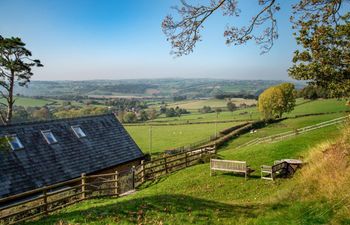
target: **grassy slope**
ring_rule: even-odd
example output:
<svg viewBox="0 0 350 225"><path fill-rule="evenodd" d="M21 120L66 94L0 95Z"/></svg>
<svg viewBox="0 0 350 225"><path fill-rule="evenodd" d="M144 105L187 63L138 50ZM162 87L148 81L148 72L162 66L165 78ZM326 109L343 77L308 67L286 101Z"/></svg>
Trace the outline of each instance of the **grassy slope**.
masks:
<svg viewBox="0 0 350 225"><path fill-rule="evenodd" d="M190 125L185 125L163 126L153 126L152 129L152 152L161 152L165 150L175 148L208 138L208 140L210 136L215 134L215 124L194 124ZM149 152L149 126L126 126L127 131L128 131L139 146L144 152ZM217 131L239 124L231 122L229 123L217 123Z"/></svg>
<svg viewBox="0 0 350 225"><path fill-rule="evenodd" d="M234 140L230 142L229 147L230 148L234 148L249 141L254 139L268 136L296 129L326 121L346 115L345 113L337 113L333 114L330 114L314 116L302 117L293 119L289 119L282 121L278 123L268 125L268 126L263 129L257 130L257 132L255 133L249 133L245 134Z"/></svg>
<svg viewBox="0 0 350 225"><path fill-rule="evenodd" d="M167 126L153 126L153 148L152 152L158 152L188 144L207 138L215 133L215 124L199 124L195 125ZM277 124L271 124L268 127L253 134L246 134L231 143L231 147L237 146L253 139L287 131L318 123L345 115L344 113L337 113L333 114L307 117L301 117L296 119L283 121ZM345 105L345 101L340 101L332 99L327 100L307 101L300 99L299 98L294 111L286 116L293 116L302 114L326 112L337 112L347 110L350 108ZM126 126L128 131L142 150L149 153L149 127L145 126ZM170 118L163 118L174 122L183 122L187 120L194 121L215 121L216 117L216 113L209 113L207 114L196 114L186 115L176 119ZM245 111L251 111L255 119L259 119L259 114L255 107L242 110L235 111L233 115L229 112L222 112L219 116L219 120L238 119L248 119L250 115L239 115L240 112ZM218 130L221 130L239 123L230 123L218 124Z"/></svg>
<svg viewBox="0 0 350 225"><path fill-rule="evenodd" d="M307 195L302 195L303 190L308 188L300 187L300 183L307 185L298 172L295 179L279 179L275 182L261 180L259 176L259 167L263 164L271 164L274 160L284 158L303 158L308 155L309 149L322 141L335 139L340 133L338 126L327 127L294 137L281 142L270 144L262 144L235 150L234 149L241 140L245 141L249 139L281 132L287 130L312 124L343 115L339 113L335 114L289 119L277 124L270 125L253 134L248 134L233 141L223 148L219 155L223 158L229 159L246 160L257 171L253 173L252 178L245 182L243 177L225 173L220 173L213 177L209 177L209 164L203 164L182 170L152 183L145 184L146 188L141 190L135 194L120 199L106 198L86 201L62 210L54 215L33 224L52 224L61 220L73 224L133 224L137 223L148 224L295 224L322 224L327 223L333 218L337 217L333 202L328 201L321 197L312 198L312 196L318 196L312 185L308 186L312 191ZM310 113L328 108L328 100L322 103L316 102L302 104L297 107L304 107L309 104L315 104L306 109L299 109L303 113ZM343 106L335 107L329 106L330 110L342 110ZM142 133L149 133L145 129ZM300 196L292 193L301 193Z"/></svg>
<svg viewBox="0 0 350 225"><path fill-rule="evenodd" d="M349 110L349 107L346 106L346 101L344 100L330 99L318 99L320 100L310 101L306 101L304 100L299 102L299 103L292 112L286 115L287 116L292 116L310 113L334 112L344 111L345 110Z"/></svg>
<svg viewBox="0 0 350 225"><path fill-rule="evenodd" d="M275 182L261 180L257 170L247 182L244 177L221 173L215 176L209 177L209 164L201 164L178 172L161 179L133 195L118 199L103 199L86 201L65 209L58 213L46 219L41 220L36 224L52 224L62 219L73 224L133 224L137 223L150 224L312 224L327 223L335 213L330 207L330 203L319 199L289 199L292 187L297 184L298 179L279 179ZM336 126L332 126L294 137L279 143L259 145L232 151L229 144L220 154L221 158L247 160L253 168L258 169L261 164L269 164L276 159L305 157L309 148L316 145L327 138L332 139L339 135L340 131ZM283 198L282 202L276 201Z"/></svg>

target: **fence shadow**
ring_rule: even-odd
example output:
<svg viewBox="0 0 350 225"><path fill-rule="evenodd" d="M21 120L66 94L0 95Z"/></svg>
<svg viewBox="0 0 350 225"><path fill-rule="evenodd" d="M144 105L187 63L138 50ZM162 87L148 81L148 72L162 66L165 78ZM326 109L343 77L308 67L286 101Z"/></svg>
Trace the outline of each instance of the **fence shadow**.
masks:
<svg viewBox="0 0 350 225"><path fill-rule="evenodd" d="M244 174L237 173L231 172L223 172L215 171L215 175L212 176L221 176L236 177L244 179L245 178ZM261 179L261 176L259 175L252 174L248 176L248 180L251 179Z"/></svg>
<svg viewBox="0 0 350 225"><path fill-rule="evenodd" d="M68 224L73 221L76 224L87 224L101 222L102 217L106 221L112 221L116 224L122 223L141 224L147 223L155 224L158 222L187 224L196 223L201 223L210 224L218 219L233 219L237 217L256 218L267 207L275 207L271 205L254 204L246 205L232 205L193 197L184 195L157 195L146 197L123 200L107 205L93 207L89 210L79 209L79 204L77 209L67 212L61 212L35 222L30 222L26 224ZM280 205L277 207L284 207L284 205ZM155 221L156 217L159 221Z"/></svg>
<svg viewBox="0 0 350 225"><path fill-rule="evenodd" d="M164 176L158 177L157 178L146 181L143 185L142 183L140 188L143 189L148 188L162 182L166 181L168 179L169 175L168 176ZM175 172L173 173L171 174L173 174L177 173Z"/></svg>

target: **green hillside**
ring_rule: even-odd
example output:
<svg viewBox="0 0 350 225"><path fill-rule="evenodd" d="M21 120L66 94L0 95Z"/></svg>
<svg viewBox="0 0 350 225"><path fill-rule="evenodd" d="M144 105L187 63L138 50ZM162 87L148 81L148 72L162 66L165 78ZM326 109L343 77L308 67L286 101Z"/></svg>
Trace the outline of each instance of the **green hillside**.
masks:
<svg viewBox="0 0 350 225"><path fill-rule="evenodd" d="M286 119L278 123L271 124L251 134L246 134L230 142L221 148L218 154L220 158L246 161L255 171L246 182L243 176L219 172L211 178L208 163L198 165L184 169L152 182L147 182L134 194L120 198L104 198L85 201L64 209L48 217L29 224L173 224L326 224L349 224L350 212L346 206L350 204L350 200L346 196L347 191L350 187L350 170L349 166L350 133L349 126L339 125L333 125L295 136L276 143L267 143L236 149L237 146L255 138L283 132L310 125L345 115L339 112L348 109L335 100L321 100L301 104L290 114L307 113L316 113L325 110L337 113ZM274 161L283 158L300 158L308 163L303 169L299 170L293 178L287 179L278 179L273 182L260 179L260 166L264 164L271 165ZM142 133L147 133L147 126L143 126L143 132L131 131L137 142L141 141L136 137ZM159 134L164 135L164 127L160 127ZM171 143L171 139L158 146ZM174 140L184 140L178 136Z"/></svg>
<svg viewBox="0 0 350 225"><path fill-rule="evenodd" d="M261 180L259 176L259 166L263 164L271 164L274 160L284 158L306 158L313 146L317 146L321 141L333 140L342 132L336 125L307 133L278 143L255 146L232 151L228 145L219 155L223 158L228 159L246 160L253 168L257 170L249 180L245 181L243 177L225 173L219 173L214 177L209 177L209 164L203 164L188 168L163 178L154 183L149 183L147 188L142 189L135 194L118 199L106 198L86 201L62 210L56 214L32 224L51 224L61 221L71 224L133 224L137 223L148 224L288 224L324 224L336 219L337 211L331 207L337 202L331 202L321 198L313 199L313 195L303 199L291 194L295 192L304 192L299 185L303 179L303 175L300 171L293 179L279 179L275 182Z"/></svg>

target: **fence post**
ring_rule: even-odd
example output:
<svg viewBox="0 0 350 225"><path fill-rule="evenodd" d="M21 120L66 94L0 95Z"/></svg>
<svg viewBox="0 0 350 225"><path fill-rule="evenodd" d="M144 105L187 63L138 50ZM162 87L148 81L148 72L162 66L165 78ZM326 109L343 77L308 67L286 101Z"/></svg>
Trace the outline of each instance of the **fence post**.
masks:
<svg viewBox="0 0 350 225"><path fill-rule="evenodd" d="M141 183L144 183L145 179L145 169L144 160L141 160Z"/></svg>
<svg viewBox="0 0 350 225"><path fill-rule="evenodd" d="M118 188L119 190L118 183L118 171L115 171L115 178L114 176L115 181L114 186L115 184L115 195L118 196L119 195L119 191Z"/></svg>
<svg viewBox="0 0 350 225"><path fill-rule="evenodd" d="M166 174L168 173L167 160L166 156L165 158L164 156L164 163Z"/></svg>
<svg viewBox="0 0 350 225"><path fill-rule="evenodd" d="M47 191L46 187L43 191L43 197L44 205L44 209L45 215L48 215L48 206L47 195Z"/></svg>
<svg viewBox="0 0 350 225"><path fill-rule="evenodd" d="M185 164L187 168L188 166L188 155L186 151L185 153Z"/></svg>
<svg viewBox="0 0 350 225"><path fill-rule="evenodd" d="M81 197L83 201L86 197L85 192L86 194L85 190L86 192L86 175L87 174L83 173L81 175L81 186L82 184L81 189L81 195L82 193Z"/></svg>
<svg viewBox="0 0 350 225"><path fill-rule="evenodd" d="M135 166L132 166L132 185L134 191L135 188Z"/></svg>

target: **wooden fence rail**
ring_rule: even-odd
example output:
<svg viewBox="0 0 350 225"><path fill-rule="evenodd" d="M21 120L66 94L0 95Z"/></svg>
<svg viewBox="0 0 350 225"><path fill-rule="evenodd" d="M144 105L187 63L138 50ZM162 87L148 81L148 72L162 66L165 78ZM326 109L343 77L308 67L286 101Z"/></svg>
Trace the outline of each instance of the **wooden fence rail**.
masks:
<svg viewBox="0 0 350 225"><path fill-rule="evenodd" d="M343 116L345 117L341 117L334 119L326 121L316 124L304 127L289 131L284 132L277 134L264 137L260 138L257 138L243 144L235 148L239 148L256 145L261 143L272 142L276 142L292 136L308 132L325 127L342 123L347 120L350 116Z"/></svg>
<svg viewBox="0 0 350 225"><path fill-rule="evenodd" d="M113 173L93 175L87 175L83 173L80 177L71 180L48 186L0 199L0 224L13 224L33 219L40 216L44 216L50 213L72 204L88 199L105 196L115 196L117 197L125 192L135 189L146 181L171 173L195 164L204 156L215 153L215 146L208 146L203 148L189 151L186 151L147 162L141 160L141 164L126 171L117 171Z"/></svg>

